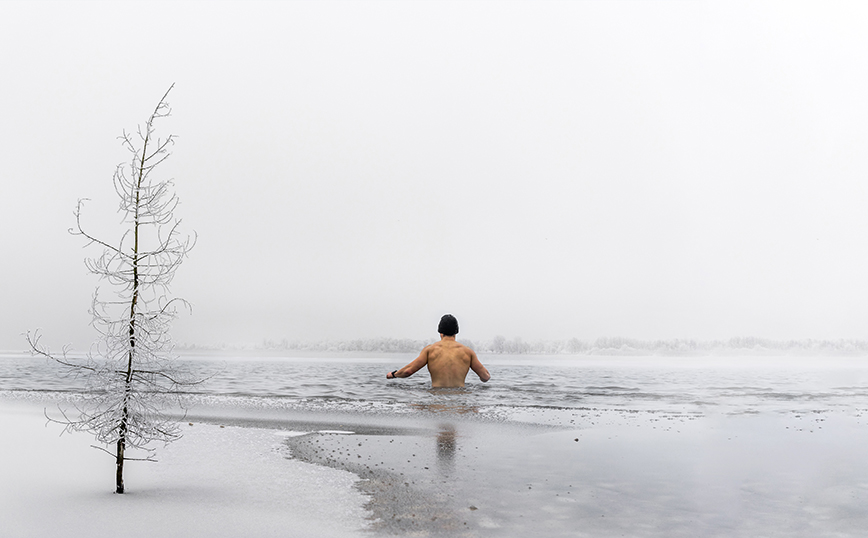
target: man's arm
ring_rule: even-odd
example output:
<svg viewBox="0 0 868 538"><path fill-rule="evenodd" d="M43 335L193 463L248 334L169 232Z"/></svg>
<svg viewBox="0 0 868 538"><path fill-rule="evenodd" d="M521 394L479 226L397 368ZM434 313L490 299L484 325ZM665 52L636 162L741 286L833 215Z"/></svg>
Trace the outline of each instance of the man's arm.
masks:
<svg viewBox="0 0 868 538"><path fill-rule="evenodd" d="M486 382L490 380L491 376L487 369L484 367L474 351L470 349L471 361L470 368L477 374L482 382Z"/></svg>
<svg viewBox="0 0 868 538"><path fill-rule="evenodd" d="M386 379L403 378L411 376L427 364L428 358L428 347L422 350L419 356L406 366L398 370L386 374Z"/></svg>

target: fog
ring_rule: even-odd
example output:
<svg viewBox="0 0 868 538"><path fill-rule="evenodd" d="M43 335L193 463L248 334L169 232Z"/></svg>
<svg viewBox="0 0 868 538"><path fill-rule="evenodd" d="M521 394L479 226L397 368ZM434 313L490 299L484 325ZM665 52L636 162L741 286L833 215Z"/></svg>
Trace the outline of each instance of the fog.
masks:
<svg viewBox="0 0 868 538"><path fill-rule="evenodd" d="M173 115L158 125L159 134L178 134L172 158L161 168L175 179L184 231L199 235L199 243L179 270L171 292L192 302L194 313L175 322L175 340L199 345L256 343L263 340L435 336L437 320L445 311L457 315L465 338L590 339L607 336L638 338L868 338L866 123L868 119L868 8L857 2L532 2L58 3L4 2L0 6L4 114L0 127L2 286L0 349L24 349L23 331L42 328L48 344L86 348L94 336L87 310L97 280L86 272L82 259L99 254L68 233L77 199L88 198L83 221L99 237L120 238L111 174L127 156L116 137L144 121L170 84Z"/></svg>

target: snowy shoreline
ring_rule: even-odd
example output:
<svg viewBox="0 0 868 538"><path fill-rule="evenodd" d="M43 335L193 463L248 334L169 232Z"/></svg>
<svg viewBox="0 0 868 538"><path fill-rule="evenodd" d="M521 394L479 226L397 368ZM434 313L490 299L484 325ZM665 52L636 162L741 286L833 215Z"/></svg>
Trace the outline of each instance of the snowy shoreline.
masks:
<svg viewBox="0 0 868 538"><path fill-rule="evenodd" d="M127 494L113 494L114 464L112 457L90 447L94 440L85 433L60 435L62 426L46 423L43 404L0 399L0 425L4 439L0 449L3 472L0 503L3 508L3 536L10 538L54 536L81 537L106 535L110 529L123 529L124 536L139 537L207 536L211 538L246 536L321 536L338 538L360 536L367 525L366 497L354 487L358 478L350 473L289 459L284 440L275 430L183 422L184 437L166 447L158 446L157 463L129 462L126 476Z"/></svg>

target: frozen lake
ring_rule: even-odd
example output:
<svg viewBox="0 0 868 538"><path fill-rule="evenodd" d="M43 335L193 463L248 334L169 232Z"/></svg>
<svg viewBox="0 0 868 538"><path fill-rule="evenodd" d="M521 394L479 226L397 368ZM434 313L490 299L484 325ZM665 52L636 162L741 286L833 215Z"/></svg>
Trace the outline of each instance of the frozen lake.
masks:
<svg viewBox="0 0 868 538"><path fill-rule="evenodd" d="M858 357L639 357L482 356L493 380L483 385L470 374L466 390L430 390L425 370L406 380L385 381L385 373L410 361L411 355L390 354L381 356L253 357L187 357L180 363L195 374L213 376L189 396L188 421L270 428L284 437L292 459L353 473L360 478L356 486L369 497L370 528L379 533L463 536L522 536L533 532L553 536L858 536L868 523L868 473L860 449L868 440L868 362ZM10 399L76 399L81 380L56 377L57 368L41 359L12 355L0 357L0 392Z"/></svg>

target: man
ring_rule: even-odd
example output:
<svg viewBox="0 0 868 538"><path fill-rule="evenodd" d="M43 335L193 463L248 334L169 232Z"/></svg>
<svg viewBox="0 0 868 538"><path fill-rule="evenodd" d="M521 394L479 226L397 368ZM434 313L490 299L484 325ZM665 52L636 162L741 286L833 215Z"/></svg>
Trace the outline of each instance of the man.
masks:
<svg viewBox="0 0 868 538"><path fill-rule="evenodd" d="M459 331L457 319L449 313L441 318L438 328L440 335L440 341L424 348L418 357L406 366L402 368L386 374L386 379L403 378L411 376L423 367L427 365L433 388L447 388L464 387L466 374L471 369L477 374L482 382L487 382L490 378L490 374L482 364L473 350L455 341L455 336Z"/></svg>

